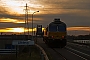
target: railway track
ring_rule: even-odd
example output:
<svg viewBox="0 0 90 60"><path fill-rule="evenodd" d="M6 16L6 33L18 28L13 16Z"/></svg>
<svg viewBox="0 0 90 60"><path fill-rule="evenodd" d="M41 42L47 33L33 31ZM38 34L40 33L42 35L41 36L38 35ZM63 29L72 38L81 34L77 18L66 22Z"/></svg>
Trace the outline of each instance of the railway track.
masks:
<svg viewBox="0 0 90 60"><path fill-rule="evenodd" d="M89 53L90 47L87 48L87 45L83 45L72 43L68 43L67 47L63 48L72 54L78 57L82 60L86 60L90 59L89 57L90 57ZM60 50L62 50L60 48L56 49L58 48L51 48L52 50L58 54L58 56L61 56L59 57L63 59L61 60L68 60L67 56L66 58L65 55L62 54ZM69 49L69 47L70 47L70 48ZM75 49L75 47L76 47L76 48ZM65 54L66 54L66 53L65 52ZM69 57L69 56L68 55L68 57Z"/></svg>
<svg viewBox="0 0 90 60"><path fill-rule="evenodd" d="M71 44L84 47L86 48L90 48L90 43L89 45L87 44L78 43L74 42L68 42L66 43Z"/></svg>
<svg viewBox="0 0 90 60"><path fill-rule="evenodd" d="M78 44L68 43L67 42L67 46L61 49L62 48L51 48L46 45L43 41L44 40L38 40L38 42L37 43L44 49L47 54L48 52L47 56L51 59L49 60L90 60L90 55L86 54L83 53L87 53L89 50L89 48L85 49L87 48L83 46ZM80 49L80 47L81 47L81 48ZM80 53L79 54L79 52L80 52Z"/></svg>
<svg viewBox="0 0 90 60"><path fill-rule="evenodd" d="M63 60L67 60L65 57L54 48L51 49L54 50Z"/></svg>
<svg viewBox="0 0 90 60"><path fill-rule="evenodd" d="M72 43L68 43L68 44L65 48L70 52L75 55L83 59L84 60L90 60L90 48L88 48L85 46L78 44Z"/></svg>

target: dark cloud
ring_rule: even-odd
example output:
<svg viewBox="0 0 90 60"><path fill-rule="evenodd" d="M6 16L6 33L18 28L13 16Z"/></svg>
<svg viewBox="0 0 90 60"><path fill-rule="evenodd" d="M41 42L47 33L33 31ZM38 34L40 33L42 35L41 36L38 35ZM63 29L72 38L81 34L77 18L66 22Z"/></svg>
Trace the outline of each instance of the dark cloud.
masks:
<svg viewBox="0 0 90 60"><path fill-rule="evenodd" d="M39 21L36 21L35 23L39 24L39 23L42 24L44 27L46 26L55 19L54 18L60 18L62 22L62 21L66 23L68 27L71 27L71 26L90 26L90 23L89 22L90 22L90 17L87 17L87 16L78 16L78 15L72 15L72 14L53 14L53 15L48 14L48 15L42 15L42 16L38 16L39 18L43 18L42 20ZM44 18L43 17L44 17Z"/></svg>
<svg viewBox="0 0 90 60"><path fill-rule="evenodd" d="M14 23L10 22L6 23L0 23L0 28L8 28L19 27L23 27L25 25L23 23L21 24Z"/></svg>
<svg viewBox="0 0 90 60"><path fill-rule="evenodd" d="M81 31L76 30L74 31L68 31L67 34L70 35L89 35L88 31L84 31L80 30Z"/></svg>
<svg viewBox="0 0 90 60"><path fill-rule="evenodd" d="M48 8L49 7L59 9L57 8L62 9L62 8L65 9L90 9L89 5L90 7L90 0L46 0L40 1L42 0L37 0L37 2L42 4L46 7L44 8Z"/></svg>

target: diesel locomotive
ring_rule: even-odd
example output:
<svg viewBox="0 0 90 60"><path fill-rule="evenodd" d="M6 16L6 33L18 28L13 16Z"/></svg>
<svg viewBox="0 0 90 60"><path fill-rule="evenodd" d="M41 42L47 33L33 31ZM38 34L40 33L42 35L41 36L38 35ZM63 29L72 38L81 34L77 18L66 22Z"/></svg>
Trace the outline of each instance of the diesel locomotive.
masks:
<svg viewBox="0 0 90 60"><path fill-rule="evenodd" d="M59 20L61 19L54 19L54 21L49 24L43 31L43 40L48 46L53 47L61 47L61 48L65 47L67 43L66 36L67 35L66 24L63 22Z"/></svg>

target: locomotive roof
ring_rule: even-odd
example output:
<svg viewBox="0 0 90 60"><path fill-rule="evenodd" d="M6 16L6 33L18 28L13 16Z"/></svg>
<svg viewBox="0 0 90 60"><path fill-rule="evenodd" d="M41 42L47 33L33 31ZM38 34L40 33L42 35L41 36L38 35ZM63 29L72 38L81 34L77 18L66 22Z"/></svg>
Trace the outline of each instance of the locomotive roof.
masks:
<svg viewBox="0 0 90 60"><path fill-rule="evenodd" d="M48 25L57 24L62 24L67 25L63 22L59 20L61 19L53 19L55 20Z"/></svg>
<svg viewBox="0 0 90 60"><path fill-rule="evenodd" d="M60 21L59 17L58 19L54 19L54 22L60 22Z"/></svg>

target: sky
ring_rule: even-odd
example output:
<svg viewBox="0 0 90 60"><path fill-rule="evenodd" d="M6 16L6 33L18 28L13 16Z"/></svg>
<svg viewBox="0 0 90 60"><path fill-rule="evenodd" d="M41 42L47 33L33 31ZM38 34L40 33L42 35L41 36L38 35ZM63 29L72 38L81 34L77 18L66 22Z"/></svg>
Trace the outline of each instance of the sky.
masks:
<svg viewBox="0 0 90 60"><path fill-rule="evenodd" d="M27 2L28 8L28 13L29 27L31 30L32 22L32 15L33 13L34 27L35 27L39 24L40 24L44 27L45 27L56 18L60 18L60 20L66 23L67 27L67 33L71 35L80 34L89 34L90 32L90 0L0 0L0 32L23 32L23 28L25 25L25 6ZM35 11L39 11L40 12L38 12ZM37 12L36 13L35 13L33 12Z"/></svg>

